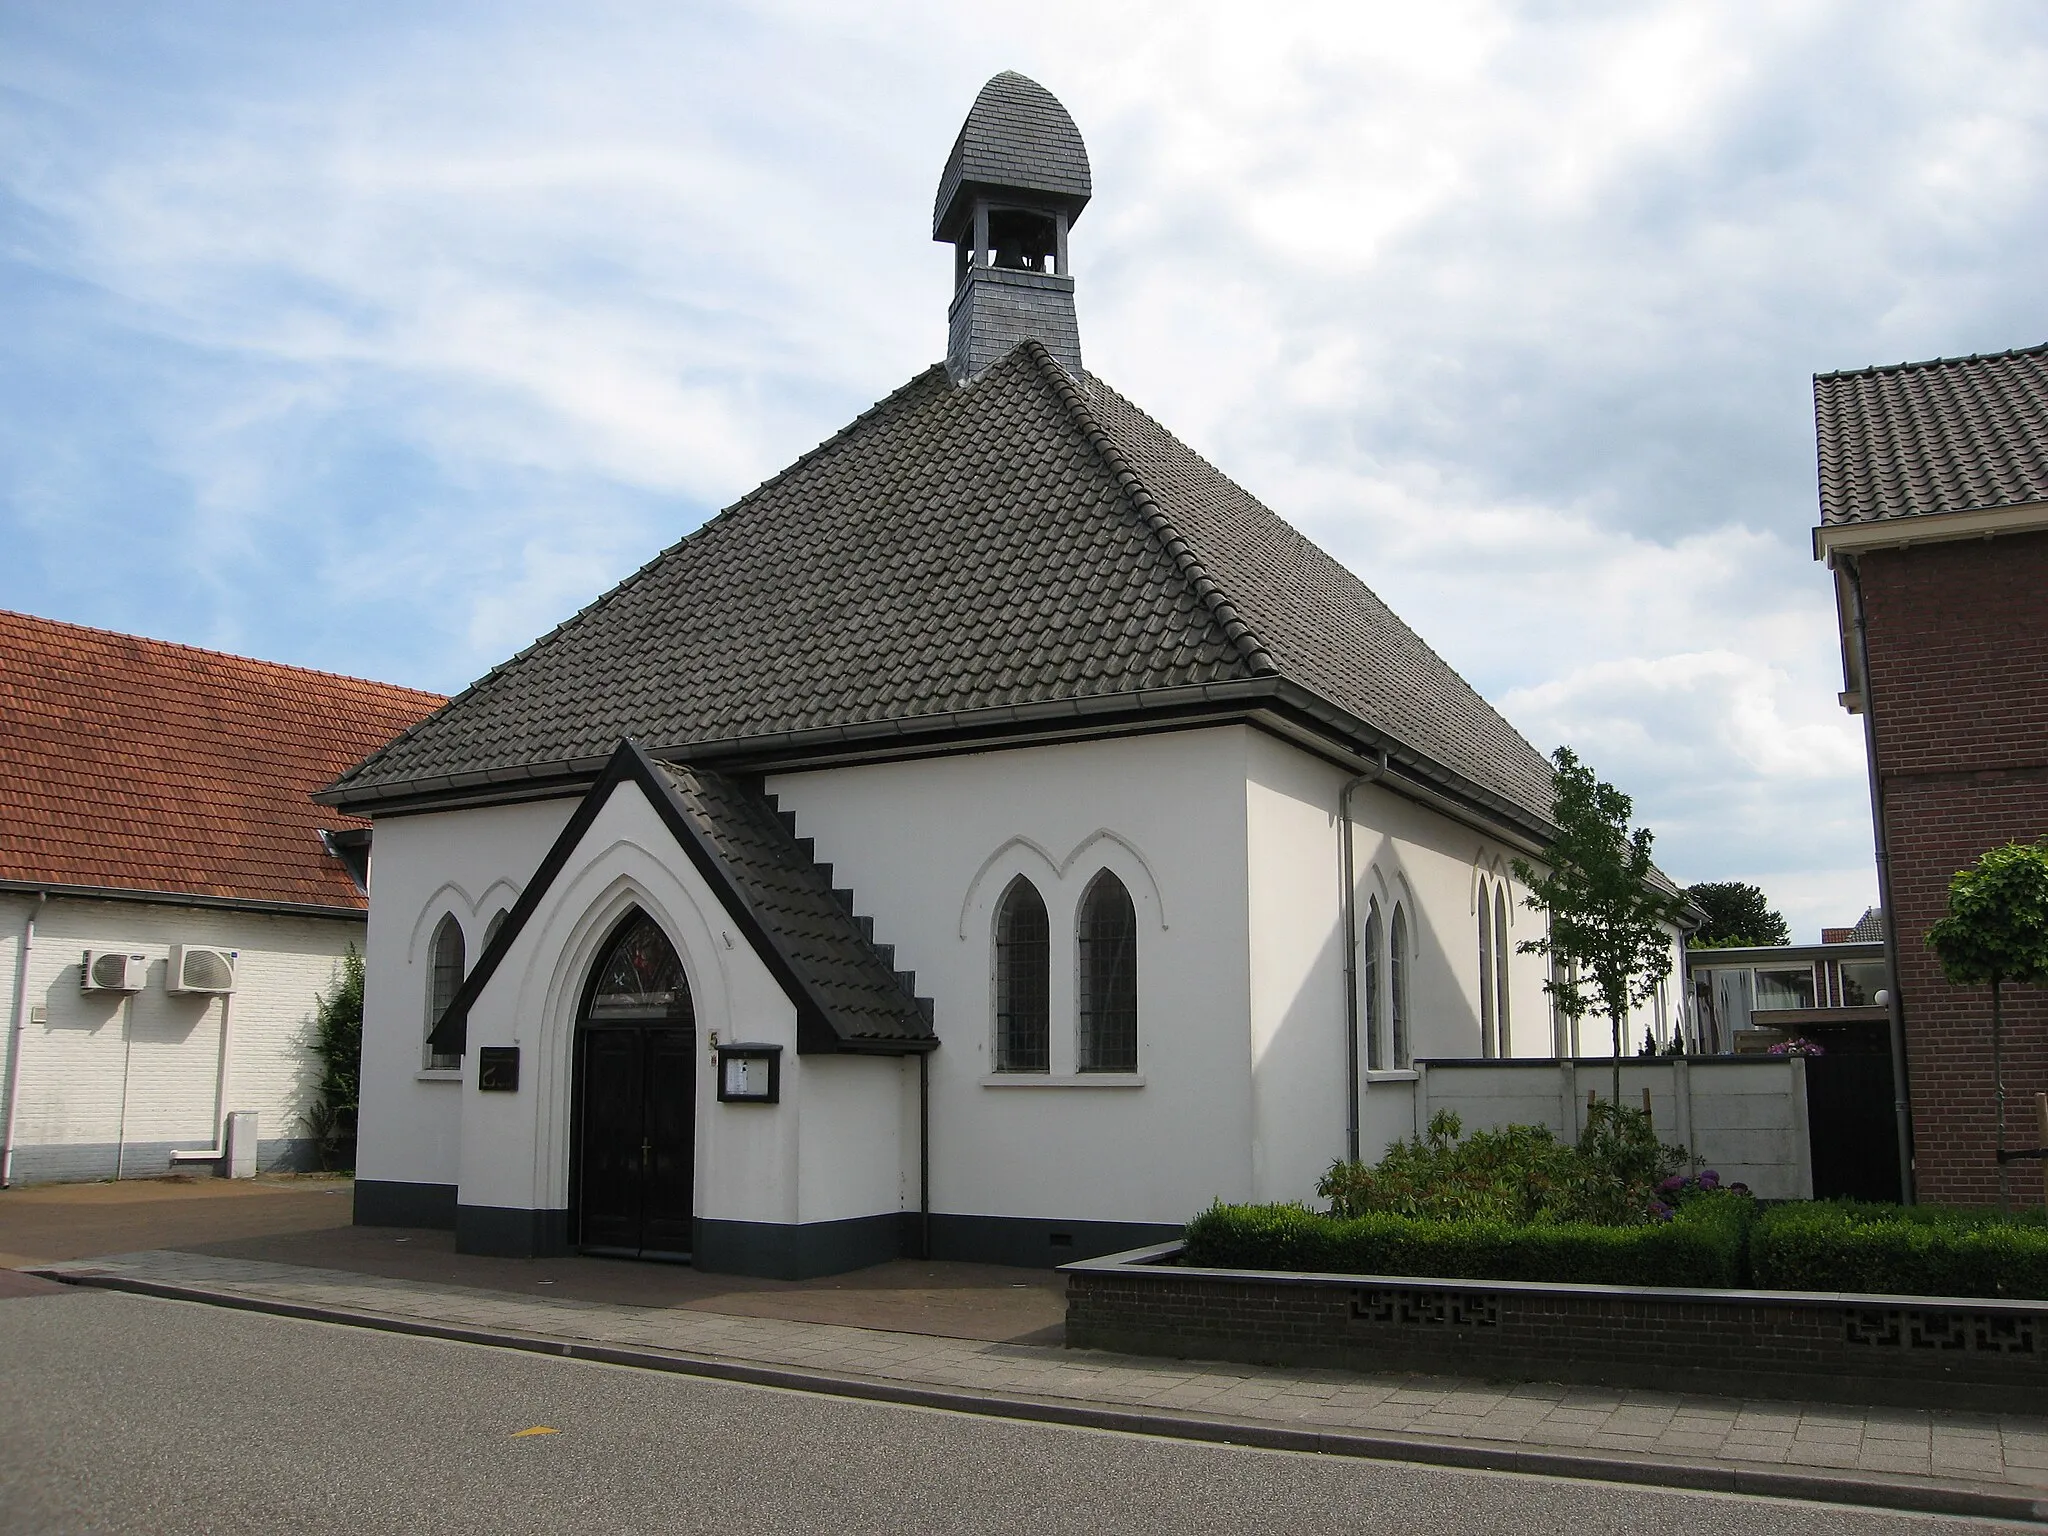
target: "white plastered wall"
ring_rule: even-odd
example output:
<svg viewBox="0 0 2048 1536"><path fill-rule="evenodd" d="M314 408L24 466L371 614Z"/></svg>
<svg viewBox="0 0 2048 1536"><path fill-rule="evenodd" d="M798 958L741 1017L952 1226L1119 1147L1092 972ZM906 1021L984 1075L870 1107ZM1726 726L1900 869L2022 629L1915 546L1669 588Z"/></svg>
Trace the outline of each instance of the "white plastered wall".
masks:
<svg viewBox="0 0 2048 1536"><path fill-rule="evenodd" d="M17 1098L15 1182L101 1178L164 1174L173 1148L200 1150L216 1145L215 1097L224 1004L221 998L170 994L166 989L169 950L173 944L197 944L237 950L227 1111L254 1110L267 1159L305 1155L303 1115L318 1071L310 1047L316 1000L335 985L346 948L365 942L362 919L301 917L166 903L52 897L40 907L28 972ZM135 995L81 991L78 972L85 949L142 952L148 959L147 985ZM24 929L34 896L0 894L0 1029L10 1022Z"/></svg>
<svg viewBox="0 0 2048 1536"><path fill-rule="evenodd" d="M1340 796L1350 773L1269 736L1248 732L1246 793L1249 853L1251 1004L1258 1132L1259 1199L1309 1199L1328 1164L1345 1151L1346 1042ZM1511 875L1512 850L1457 821L1379 786L1364 782L1351 793L1355 914L1361 945L1371 910L1380 910L1382 944L1390 947L1396 906L1407 912L1408 1027L1411 1058L1480 1056L1478 901L1482 880L1509 892L1509 1055L1547 1056L1551 1042L1542 957L1517 953L1513 947L1540 932L1540 919L1520 905L1527 890ZM1367 1071L1367 1007L1359 1006L1360 1149L1367 1161L1413 1130L1413 1072L1394 1068L1390 1040L1383 1073ZM1379 967L1382 1028L1390 1033L1390 967ZM1358 982L1362 994L1367 974L1361 947Z"/></svg>
<svg viewBox="0 0 2048 1536"><path fill-rule="evenodd" d="M464 930L467 963L473 965L482 952L486 927L495 911L512 905L575 808L576 801L564 798L514 805L379 819L374 834L367 958L357 1178L449 1186L457 1183L461 1110L461 1073L431 1073L424 1070L431 938L443 916L452 914Z"/></svg>
<svg viewBox="0 0 2048 1536"><path fill-rule="evenodd" d="M1246 955L1245 764L1249 731L1232 727L774 776L768 785L877 930L934 1005L942 1047L931 1056L931 1206L940 1214L1179 1224L1214 1198L1245 1199L1253 1192ZM1140 1066L1135 1077L1076 1073L1075 918L1086 884L1106 867L1129 889L1139 922ZM1051 1072L993 1075L993 919L1000 896L1018 874L1033 880L1045 902L1053 938ZM915 1159L914 1120L906 1120L905 1162ZM914 1097L916 1065L899 1069ZM913 1208L915 1164L905 1176Z"/></svg>

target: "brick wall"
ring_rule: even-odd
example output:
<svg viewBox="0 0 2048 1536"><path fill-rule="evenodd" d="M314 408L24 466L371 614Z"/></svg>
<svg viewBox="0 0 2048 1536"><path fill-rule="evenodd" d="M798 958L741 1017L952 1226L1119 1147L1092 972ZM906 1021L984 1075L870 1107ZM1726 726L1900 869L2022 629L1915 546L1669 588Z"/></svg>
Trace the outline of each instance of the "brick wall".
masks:
<svg viewBox="0 0 2048 1536"><path fill-rule="evenodd" d="M1068 1268L1067 1342L1074 1347L1253 1363L1569 1382L1783 1398L2034 1412L2048 1392L2048 1302L1937 1302L1756 1292L1714 1292L1474 1281L1278 1275L1194 1269L1105 1259Z"/></svg>
<svg viewBox="0 0 2048 1536"><path fill-rule="evenodd" d="M1984 1203L1997 1198L1988 990L1951 988L1924 942L1927 930L1945 911L1949 876L1993 846L2048 837L2048 533L1866 553L1861 562L1870 655L1870 686L1896 924L1901 1002L1906 1032L1919 1192L1924 1200ZM2048 988L2007 990L2008 1146L2034 1146L2033 1094L2048 1089ZM2014 1165L2011 1183L2016 1199L2039 1203L2043 1194L2041 1166Z"/></svg>

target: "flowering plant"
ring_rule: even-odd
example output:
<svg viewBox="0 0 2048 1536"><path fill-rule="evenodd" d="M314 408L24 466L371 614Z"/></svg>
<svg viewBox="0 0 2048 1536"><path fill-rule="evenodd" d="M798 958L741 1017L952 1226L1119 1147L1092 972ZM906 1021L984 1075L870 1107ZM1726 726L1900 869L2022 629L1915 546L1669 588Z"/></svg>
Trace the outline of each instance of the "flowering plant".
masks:
<svg viewBox="0 0 2048 1536"><path fill-rule="evenodd" d="M1821 1045L1805 1038L1796 1036L1788 1040L1775 1043L1768 1047L1768 1054L1775 1056L1794 1056L1817 1057L1825 1055L1825 1050Z"/></svg>

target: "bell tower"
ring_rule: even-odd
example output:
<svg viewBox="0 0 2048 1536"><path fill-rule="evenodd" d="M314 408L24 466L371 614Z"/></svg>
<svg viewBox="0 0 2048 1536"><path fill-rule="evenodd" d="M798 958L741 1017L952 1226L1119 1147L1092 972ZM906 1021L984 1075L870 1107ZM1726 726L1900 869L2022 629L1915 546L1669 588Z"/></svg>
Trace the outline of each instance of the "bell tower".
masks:
<svg viewBox="0 0 2048 1536"><path fill-rule="evenodd" d="M950 154L935 200L933 239L955 245L955 291L949 311L948 371L957 384L974 378L1025 339L1037 339L1070 374L1080 377L1081 357L1068 248L1070 229L1091 197L1091 174L1085 146L1071 116L1047 90L1020 74L1006 72L993 77L977 96Z"/></svg>

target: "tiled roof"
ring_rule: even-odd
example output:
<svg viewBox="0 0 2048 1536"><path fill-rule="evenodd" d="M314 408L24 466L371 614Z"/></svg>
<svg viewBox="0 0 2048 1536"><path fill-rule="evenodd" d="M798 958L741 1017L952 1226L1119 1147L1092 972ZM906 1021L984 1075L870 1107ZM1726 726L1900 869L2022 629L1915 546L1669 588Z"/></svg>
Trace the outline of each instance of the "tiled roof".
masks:
<svg viewBox="0 0 2048 1536"><path fill-rule="evenodd" d="M892 967L893 952L877 950L864 925L833 892L830 866L817 864L807 840L800 840L762 795L727 776L698 767L662 765L686 813L726 873L731 889L744 901L840 1040L857 1045L934 1040L932 1020L911 993L909 977L899 977Z"/></svg>
<svg viewBox="0 0 2048 1536"><path fill-rule="evenodd" d="M1547 821L1550 811L1550 766L1534 748L1377 597L1359 578L1100 380L1092 380L1091 412L1262 647L1276 671L1355 715L1373 727Z"/></svg>
<svg viewBox="0 0 2048 1536"><path fill-rule="evenodd" d="M811 842L796 838L792 819L749 784L700 766L658 764L631 740L623 740L558 836L428 1037L436 1052L465 1053L470 1011L617 789L629 783L637 786L797 1009L799 1052L918 1052L936 1046L930 1001L914 997L915 977L893 970L893 947L873 943L872 920L853 916L853 893L832 889L831 866L817 864Z"/></svg>
<svg viewBox="0 0 2048 1536"><path fill-rule="evenodd" d="M637 738L659 755L798 732L1073 701L1104 704L1164 689L1285 679L1544 822L1549 813L1548 769L1536 751L1345 569L1098 380L1078 385L1034 343L1026 343L966 386L932 368L347 775L331 791L340 804L366 805L378 791L416 793L522 772L593 772L622 738Z"/></svg>
<svg viewBox="0 0 2048 1536"><path fill-rule="evenodd" d="M364 905L344 868L323 850L318 830L362 825L308 800L335 773L442 702L438 695L0 611L0 880L346 908Z"/></svg>
<svg viewBox="0 0 2048 1536"><path fill-rule="evenodd" d="M1017 190L1050 194L1066 202L1070 220L1077 218L1092 192L1090 165L1080 132L1062 104L1044 87L1014 71L993 76L976 98L951 151L934 202L934 239L952 239L972 209L960 206L962 190L976 188Z"/></svg>
<svg viewBox="0 0 2048 1536"><path fill-rule="evenodd" d="M1816 375L1814 385L1822 522L1838 524L1977 510L2048 500L2048 345L2003 353Z"/></svg>

